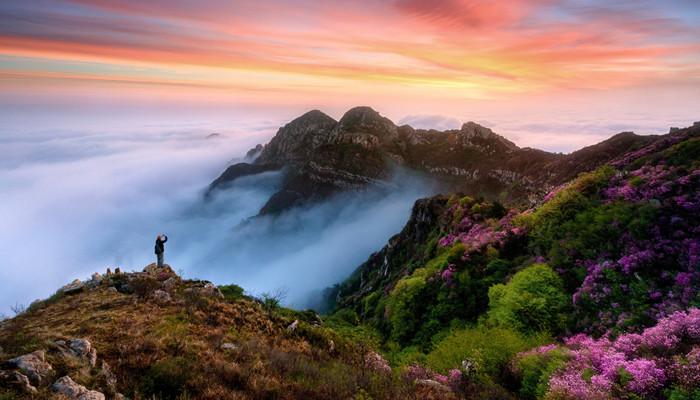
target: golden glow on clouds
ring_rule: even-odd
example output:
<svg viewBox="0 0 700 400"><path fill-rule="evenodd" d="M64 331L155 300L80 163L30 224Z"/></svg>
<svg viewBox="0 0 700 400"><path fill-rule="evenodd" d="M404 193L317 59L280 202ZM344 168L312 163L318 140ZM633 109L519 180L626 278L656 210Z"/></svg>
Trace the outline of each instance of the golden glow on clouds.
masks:
<svg viewBox="0 0 700 400"><path fill-rule="evenodd" d="M698 85L700 68L697 24L691 24L700 12L684 1L680 3L689 10L642 1L628 7L607 5L603 0L585 7L574 1L541 1L507 0L496 2L444 0L427 2L415 0L381 1L270 1L240 2L216 1L198 2L122 0L61 0L41 7L30 2L4 2L0 7L0 17L9 23L0 28L0 84L5 89L25 86L36 91L44 85L58 94L61 87L99 90L122 85L121 91L149 91L155 96L180 90L196 99L223 98L244 94L260 100L290 96L285 102L305 101L316 96L415 96L419 98L468 99L502 99L525 94L554 92L564 89L613 89L618 87L688 81Z"/></svg>

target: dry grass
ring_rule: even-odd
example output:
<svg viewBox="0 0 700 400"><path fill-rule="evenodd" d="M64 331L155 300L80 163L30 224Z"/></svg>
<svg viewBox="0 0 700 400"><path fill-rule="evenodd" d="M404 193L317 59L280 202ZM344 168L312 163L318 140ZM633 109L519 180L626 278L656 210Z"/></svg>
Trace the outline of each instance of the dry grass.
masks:
<svg viewBox="0 0 700 400"><path fill-rule="evenodd" d="M61 398L48 392L47 385L67 372L77 383L113 396L98 368L102 360L106 361L118 379L116 390L134 399L252 399L396 399L440 399L455 398L451 393L415 387L394 375L363 371L357 361L361 348L332 330L321 327L313 328L301 320L298 330L291 334L285 329L293 320L245 299L229 302L191 290L194 284L184 281L168 289L173 300L164 304L155 301L149 292L159 286L143 281L133 295L108 291L107 282L96 289L50 301L17 317L0 323L0 344L7 359L39 349L45 350L47 361L54 366L53 375L35 396L13 397L0 391L0 399L23 398ZM68 340L72 338L87 338L98 351L98 366L94 368L78 361L59 359L52 344L56 340ZM221 343L233 343L236 348L229 350L220 349Z"/></svg>

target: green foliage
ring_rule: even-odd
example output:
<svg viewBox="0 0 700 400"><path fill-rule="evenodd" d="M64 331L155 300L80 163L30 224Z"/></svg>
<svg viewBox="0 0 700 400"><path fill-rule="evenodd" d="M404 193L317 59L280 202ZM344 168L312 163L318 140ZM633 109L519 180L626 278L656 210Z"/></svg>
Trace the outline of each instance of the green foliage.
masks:
<svg viewBox="0 0 700 400"><path fill-rule="evenodd" d="M448 253L447 262L455 264L457 263L461 263L461 258L466 251L466 245L460 242L456 242L450 249Z"/></svg>
<svg viewBox="0 0 700 400"><path fill-rule="evenodd" d="M531 333L537 331L543 331L558 332L563 328L565 319L564 311L567 305L568 299L563 290L563 283L560 277L545 264L536 264L515 274L507 285L497 284L489 289L489 317L503 326L510 326L523 333Z"/></svg>
<svg viewBox="0 0 700 400"><path fill-rule="evenodd" d="M389 320L392 326L391 339L401 343L407 343L414 333L419 327L420 317L425 306L425 302L421 300L422 289L426 286L425 278L420 276L416 277L405 277L398 282L391 294L391 298L389 306Z"/></svg>
<svg viewBox="0 0 700 400"><path fill-rule="evenodd" d="M449 255L447 252L445 252L430 260L426 263L424 268L428 271L428 274L432 274L442 269L442 267L446 265L447 259Z"/></svg>
<svg viewBox="0 0 700 400"><path fill-rule="evenodd" d="M337 327L346 326L354 326L358 324L357 314L353 311L349 309L340 309L334 313L332 317L327 318L326 321L328 323L332 326L339 326Z"/></svg>
<svg viewBox="0 0 700 400"><path fill-rule="evenodd" d="M163 337L167 345L172 352L174 356L178 356L184 353L186 346L186 341L190 328L190 319L188 314L181 313L176 315L167 315L163 317L163 321L157 326L157 332Z"/></svg>
<svg viewBox="0 0 700 400"><path fill-rule="evenodd" d="M549 389L548 384L552 373L564 365L569 357L564 349L558 348L554 348L543 353L537 352L522 357L515 360L514 365L514 371L521 383L519 394L521 399L534 400L543 397Z"/></svg>
<svg viewBox="0 0 700 400"><path fill-rule="evenodd" d="M195 377L194 371L196 366L196 360L181 357L177 357L156 363L152 366L142 381L139 387L141 394L148 397L155 396L162 399L181 399L183 395L186 396L186 391L188 387L189 381Z"/></svg>
<svg viewBox="0 0 700 400"><path fill-rule="evenodd" d="M681 388L677 387L672 387L664 391L665 396L670 400L700 400L700 389L685 390Z"/></svg>
<svg viewBox="0 0 700 400"><path fill-rule="evenodd" d="M239 300L243 298L243 294L244 290L243 288L235 284L231 284L229 285L219 286L219 289L224 296L227 301L231 302Z"/></svg>
<svg viewBox="0 0 700 400"><path fill-rule="evenodd" d="M504 327L488 327L482 326L452 330L449 335L435 345L432 351L427 354L426 361L428 366L439 373L446 374L452 369L461 365L462 361L469 359L473 362L477 374L484 374L491 377L499 376L507 367L511 358L520 352L546 343L551 340L547 335L543 334L528 336Z"/></svg>

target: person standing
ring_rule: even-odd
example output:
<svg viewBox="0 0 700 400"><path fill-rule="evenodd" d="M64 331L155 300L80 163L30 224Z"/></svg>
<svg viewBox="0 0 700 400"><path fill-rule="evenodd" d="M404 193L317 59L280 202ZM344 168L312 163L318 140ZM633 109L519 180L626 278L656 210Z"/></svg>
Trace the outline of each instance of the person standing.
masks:
<svg viewBox="0 0 700 400"><path fill-rule="evenodd" d="M159 268L163 268L164 266L164 243L168 240L166 235L158 235L155 245L155 253L157 256L157 267Z"/></svg>

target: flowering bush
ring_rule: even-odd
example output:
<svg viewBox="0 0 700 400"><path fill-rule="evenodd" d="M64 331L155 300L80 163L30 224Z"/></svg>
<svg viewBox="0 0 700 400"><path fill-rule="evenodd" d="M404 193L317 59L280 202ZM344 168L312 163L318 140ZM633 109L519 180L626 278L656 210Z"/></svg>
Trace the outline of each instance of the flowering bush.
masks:
<svg viewBox="0 0 700 400"><path fill-rule="evenodd" d="M391 369L387 361L382 356L375 352L370 352L365 355L364 360L364 367L370 369L376 372L390 373Z"/></svg>
<svg viewBox="0 0 700 400"><path fill-rule="evenodd" d="M543 388L547 389L545 397L557 399L603 399L626 398L662 398L663 388L673 388L683 391L695 390L700 379L700 310L692 308L685 312L676 312L660 320L656 326L646 329L640 334L623 334L613 341L607 338L594 339L581 333L564 340L564 346L549 345L518 354L513 361L513 370L522 380L524 387L533 383L524 378L534 375L545 380L539 382L540 396ZM556 367L547 374L541 374L547 365Z"/></svg>

